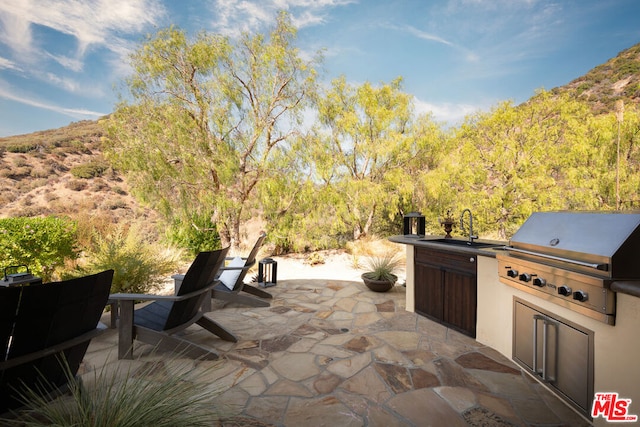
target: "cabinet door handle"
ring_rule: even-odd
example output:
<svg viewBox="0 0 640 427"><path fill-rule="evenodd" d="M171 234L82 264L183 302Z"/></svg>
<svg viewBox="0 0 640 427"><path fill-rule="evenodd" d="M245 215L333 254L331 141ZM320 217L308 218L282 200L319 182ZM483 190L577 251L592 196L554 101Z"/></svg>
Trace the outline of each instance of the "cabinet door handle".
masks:
<svg viewBox="0 0 640 427"><path fill-rule="evenodd" d="M541 315L537 314L533 316L533 332L532 337L533 341L532 346L533 350L532 367L533 373L537 375L538 373L538 338L537 340L538 332L538 321L540 320L544 321L545 317ZM542 373L544 377L544 370L545 358L543 353L543 372ZM545 346L543 337L543 351ZM546 329L542 332L546 332Z"/></svg>
<svg viewBox="0 0 640 427"><path fill-rule="evenodd" d="M538 314L533 316L533 372L538 375L538 362L537 358L538 342L537 338L538 326L538 321L542 320L543 324L542 351L542 361L541 378L546 381L555 381L555 376L549 376L548 369L548 361L549 345L548 330L549 326L557 326L557 324L547 317Z"/></svg>

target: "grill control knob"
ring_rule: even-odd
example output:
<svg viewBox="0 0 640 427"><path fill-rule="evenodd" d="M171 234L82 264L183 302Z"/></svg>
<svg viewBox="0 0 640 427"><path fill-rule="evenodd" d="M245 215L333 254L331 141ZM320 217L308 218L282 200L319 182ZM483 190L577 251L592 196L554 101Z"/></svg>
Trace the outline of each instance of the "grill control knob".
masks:
<svg viewBox="0 0 640 427"><path fill-rule="evenodd" d="M513 278L518 277L518 271L514 269L509 269L507 272L507 276Z"/></svg>
<svg viewBox="0 0 640 427"><path fill-rule="evenodd" d="M519 280L524 282L528 282L531 281L531 275L527 273L523 273L519 275Z"/></svg>
<svg viewBox="0 0 640 427"><path fill-rule="evenodd" d="M582 291L577 291L573 293L573 299L578 301L583 302L588 300L588 295L586 292Z"/></svg>
<svg viewBox="0 0 640 427"><path fill-rule="evenodd" d="M565 285L558 287L558 294L565 296L570 296L572 293L572 289L569 287ZM575 299L577 299L576 297Z"/></svg>
<svg viewBox="0 0 640 427"><path fill-rule="evenodd" d="M533 280L533 285L535 286L542 287L546 286L546 280L542 278L538 278L538 277Z"/></svg>

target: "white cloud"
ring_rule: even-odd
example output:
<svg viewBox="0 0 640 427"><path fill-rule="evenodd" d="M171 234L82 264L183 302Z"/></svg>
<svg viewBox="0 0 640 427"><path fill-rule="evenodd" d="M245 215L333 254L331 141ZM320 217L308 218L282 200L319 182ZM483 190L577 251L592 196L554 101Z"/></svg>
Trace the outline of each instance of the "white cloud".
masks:
<svg viewBox="0 0 640 427"><path fill-rule="evenodd" d="M31 44L32 40L29 21L19 14L11 13L5 9L9 4L4 2L0 4L0 42L6 45L15 51L19 52L23 55L30 55L31 51Z"/></svg>
<svg viewBox="0 0 640 427"><path fill-rule="evenodd" d="M216 0L213 9L216 15L216 21L212 24L217 31L232 36L236 36L243 32L260 30L273 24L277 16L278 11L285 10L291 14L292 24L297 28L301 28L325 23L329 9L357 2L357 0Z"/></svg>
<svg viewBox="0 0 640 427"><path fill-rule="evenodd" d="M467 116L474 113L486 109L486 106L448 103L436 104L431 103L414 98L414 104L417 114L423 114L430 113L437 122L445 122L450 125L456 125L462 123Z"/></svg>
<svg viewBox="0 0 640 427"><path fill-rule="evenodd" d="M5 99L26 105L55 112L77 119L96 119L105 115L105 113L97 112L85 109L77 108L68 108L27 97L24 97L14 93L6 87L7 85L0 81L0 97Z"/></svg>
<svg viewBox="0 0 640 427"><path fill-rule="evenodd" d="M1 35L0 41L15 51L17 57L21 54L31 54L40 49L33 38L31 25L36 24L75 38L77 43L76 56L81 59L91 45L100 45L109 49L112 39L119 39L121 35L138 33L146 27L155 23L165 12L157 0L37 0L3 0L0 4L0 16L5 30ZM77 71L79 65L71 60L65 63Z"/></svg>
<svg viewBox="0 0 640 427"><path fill-rule="evenodd" d="M8 69L18 71L22 71L20 67L14 62L10 60L0 56L0 69Z"/></svg>

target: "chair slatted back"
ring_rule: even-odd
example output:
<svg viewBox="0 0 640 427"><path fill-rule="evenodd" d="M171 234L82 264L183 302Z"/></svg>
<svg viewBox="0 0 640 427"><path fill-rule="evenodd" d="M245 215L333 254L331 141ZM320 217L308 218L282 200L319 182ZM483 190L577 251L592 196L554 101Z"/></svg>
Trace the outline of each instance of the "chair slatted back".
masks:
<svg viewBox="0 0 640 427"><path fill-rule="evenodd" d="M21 293L21 287L4 287L0 287L0 362L6 359L7 352L10 339L12 333Z"/></svg>
<svg viewBox="0 0 640 427"><path fill-rule="evenodd" d="M186 273L178 292L178 296L197 291L211 284L214 274L221 266L224 261L229 247L215 251L201 252L198 254ZM210 298L210 294L206 292L197 296L180 301L173 302L171 309L167 317L164 329L165 331L184 324L194 318L200 309L205 298Z"/></svg>
<svg viewBox="0 0 640 427"><path fill-rule="evenodd" d="M20 291L19 304L15 311L12 332L11 344L6 355L8 360L44 350L95 330L108 300L114 271L108 270L97 274L64 281L18 287L12 288ZM56 388L66 384L67 378L60 359L62 355L72 375L76 374L90 342L87 340L60 353L44 356L27 363L10 368L0 372L1 379L0 396L2 403L0 409L14 407L18 404L12 396L12 387L18 387L24 384L33 387L37 385L46 389ZM4 308L4 300L0 305Z"/></svg>
<svg viewBox="0 0 640 427"><path fill-rule="evenodd" d="M23 287L20 307L17 314L12 345L9 354L9 358L19 356L43 349L58 344L96 328L108 299L114 270L108 270L100 273L70 280L27 286Z"/></svg>
<svg viewBox="0 0 640 427"><path fill-rule="evenodd" d="M250 267L255 264L257 255L266 237L266 233L261 233L256 242L254 246L247 257L245 263L245 267ZM236 289L244 283L244 280L249 268L243 268L240 273L236 282L234 289Z"/></svg>

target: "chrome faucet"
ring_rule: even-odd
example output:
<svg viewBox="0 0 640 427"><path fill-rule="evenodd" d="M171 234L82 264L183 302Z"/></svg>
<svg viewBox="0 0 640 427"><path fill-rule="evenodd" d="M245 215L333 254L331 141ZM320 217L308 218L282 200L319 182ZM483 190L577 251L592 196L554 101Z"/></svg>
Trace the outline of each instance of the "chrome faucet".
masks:
<svg viewBox="0 0 640 427"><path fill-rule="evenodd" d="M461 215L460 220L460 227L462 232L465 232L464 219L465 213L467 213L468 211L469 217L469 239L468 244L472 245L473 244L473 240L478 238L478 236L473 234L473 218L472 213L469 208L465 209L464 209Z"/></svg>

